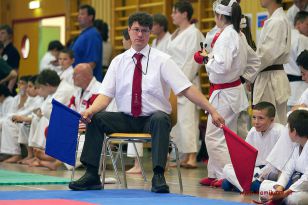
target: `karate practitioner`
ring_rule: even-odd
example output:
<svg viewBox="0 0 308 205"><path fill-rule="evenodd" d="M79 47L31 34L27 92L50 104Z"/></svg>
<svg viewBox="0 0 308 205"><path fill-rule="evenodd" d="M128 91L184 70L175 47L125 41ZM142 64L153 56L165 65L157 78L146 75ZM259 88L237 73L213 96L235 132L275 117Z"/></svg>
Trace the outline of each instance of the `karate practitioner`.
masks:
<svg viewBox="0 0 308 205"><path fill-rule="evenodd" d="M301 11L305 11L308 12L308 1L306 0L293 0L294 4L288 9L287 14L286 13L289 22L292 28L294 25L294 20L297 13Z"/></svg>
<svg viewBox="0 0 308 205"><path fill-rule="evenodd" d="M240 5L234 0L224 0L219 3L214 3L215 9L215 18L216 24L221 30L221 32L215 35L212 44L214 45L212 52L208 54L208 61L206 65L206 69L208 73L211 84L209 101L217 108L226 121L226 125L232 130L236 132L237 128L237 121L240 112L248 107L248 102L243 85L241 83L240 78L247 66L247 55L246 42L242 40L240 32L241 10ZM209 156L208 169L208 177L200 180L200 184L207 186L221 186L223 175L223 169L225 165L231 163L230 158L222 129L217 128L211 125L211 118L209 115L205 139L205 141Z"/></svg>
<svg viewBox="0 0 308 205"><path fill-rule="evenodd" d="M152 42L152 47L155 48L156 48L161 51L166 53L167 52L167 48L170 38L171 35L168 30L168 21L167 17L161 14L157 14L153 15L153 20L152 35L153 33L156 37Z"/></svg>
<svg viewBox="0 0 308 205"><path fill-rule="evenodd" d="M281 6L282 0L261 0L261 6L269 11L269 18L265 21L263 29L262 28L257 48L257 53L261 61L259 72L254 84L253 97L253 103L254 105L262 101L266 101L272 103L276 109L276 114L275 121L284 125L286 124L287 102L290 95L290 85L286 74L282 65L287 63L289 59L291 38L291 30L286 16Z"/></svg>
<svg viewBox="0 0 308 205"><path fill-rule="evenodd" d="M17 96L15 96L9 110L6 110L9 114L5 121L2 122L1 145L0 152L7 154L12 156L3 162L10 163L15 163L21 160L21 151L20 146L18 142L18 136L19 124L15 124L15 116L25 116L30 114L31 112L39 107L42 101L38 98L34 96L33 89L28 89L28 82L31 76L25 76L21 77L18 83L19 93Z"/></svg>
<svg viewBox="0 0 308 205"><path fill-rule="evenodd" d="M287 129L282 125L278 123L274 123L275 113L275 107L271 103L265 102L260 102L254 106L253 111L253 123L254 127L252 127L247 136L246 141L248 143L258 150L258 154L256 162L252 182L251 191L255 192L259 190L260 183L259 178L260 175L263 171L263 169L268 163L266 159L272 150L278 140L283 133L287 132ZM223 182L222 187L225 191L230 191L236 189L243 193L243 189L239 183L235 174L232 164L227 164L224 168L223 172L225 178ZM278 179L278 173L273 169L273 173L269 173L267 176ZM245 169L245 162L243 162L243 169Z"/></svg>
<svg viewBox="0 0 308 205"><path fill-rule="evenodd" d="M49 120L52 109L52 99L55 99L63 104L69 104L70 97L74 90L73 86L65 81L61 81L57 73L52 70L46 69L41 72L38 77L37 81L39 89L39 95L45 98L44 102L41 104L40 108L36 113L36 114L32 119L30 128L29 139L29 146L35 148L41 149L41 150L45 148L46 139L45 138L45 130L49 123ZM31 166L38 166L38 162L35 157L26 162Z"/></svg>
<svg viewBox="0 0 308 205"><path fill-rule="evenodd" d="M287 74L290 83L291 91L291 95L288 101L288 110L289 110L295 105L296 105L300 97L304 91L308 88L308 84L306 83L302 80L301 71L299 67L296 63L296 60L300 53L304 50L308 50L308 36L303 35L305 29L308 29L308 12L300 12L296 15L294 25L294 29L291 30L291 51L289 61L288 63L284 65L284 69Z"/></svg>
<svg viewBox="0 0 308 205"><path fill-rule="evenodd" d="M198 71L200 67L194 60L193 57L194 53L200 48L200 42L203 42L204 38L203 34L196 28L195 24L190 23L193 13L193 7L189 1L179 1L174 4L171 16L173 20L173 22L178 28L172 35L169 41L167 49L167 53L171 56L173 61L177 64L191 82L199 88L199 80ZM197 140L199 136L199 132L198 128L199 124L199 114L196 105L183 96L178 96L177 99L177 120L177 124L172 128L171 135L174 139L174 141L177 145L180 153L184 154L183 158L181 161L181 165L187 168L196 168L197 166L196 162L197 144Z"/></svg>
<svg viewBox="0 0 308 205"><path fill-rule="evenodd" d="M281 174L277 182L268 180L263 181L261 185L259 194L261 202L265 202L269 201L269 204L279 204L294 205L292 204L300 205L304 205L308 204L308 142L307 144L308 136L308 110L296 110L290 114L288 118L289 134L291 140L296 143L296 146L291 157L288 161L286 165L283 169Z"/></svg>

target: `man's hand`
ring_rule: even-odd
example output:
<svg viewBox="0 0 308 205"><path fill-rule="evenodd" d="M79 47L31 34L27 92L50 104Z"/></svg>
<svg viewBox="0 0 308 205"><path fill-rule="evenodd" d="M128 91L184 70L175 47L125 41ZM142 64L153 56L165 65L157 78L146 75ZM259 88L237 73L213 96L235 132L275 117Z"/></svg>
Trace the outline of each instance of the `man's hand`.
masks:
<svg viewBox="0 0 308 205"><path fill-rule="evenodd" d="M24 120L23 116L15 115L13 116L12 117L12 121L16 123L20 123L24 121Z"/></svg>
<svg viewBox="0 0 308 205"><path fill-rule="evenodd" d="M285 188L279 185L275 185L274 188L275 188L275 192L273 193L269 196L269 200L274 201L280 200L285 198L286 196L284 189Z"/></svg>
<svg viewBox="0 0 308 205"><path fill-rule="evenodd" d="M212 122L215 126L220 128L221 127L225 124L225 121L221 115L216 111L211 114L212 118Z"/></svg>
<svg viewBox="0 0 308 205"><path fill-rule="evenodd" d="M80 113L82 117L81 120L83 122L86 124L90 123L91 121L91 119L93 115L93 113L89 107L88 109L87 109L83 112Z"/></svg>

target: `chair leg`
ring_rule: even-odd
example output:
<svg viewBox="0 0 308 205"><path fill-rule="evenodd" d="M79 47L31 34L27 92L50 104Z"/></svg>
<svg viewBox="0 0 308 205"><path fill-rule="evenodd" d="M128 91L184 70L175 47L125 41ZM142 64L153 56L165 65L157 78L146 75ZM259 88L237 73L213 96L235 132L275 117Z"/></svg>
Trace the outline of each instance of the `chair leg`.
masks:
<svg viewBox="0 0 308 205"><path fill-rule="evenodd" d="M73 167L71 177L71 181L73 181L75 173L76 166L76 162L78 153L79 141L81 134L78 134L77 142L75 156L75 165Z"/></svg>
<svg viewBox="0 0 308 205"><path fill-rule="evenodd" d="M178 149L176 144L172 141L170 141L170 144L174 147L176 156L176 160L177 168L178 175L180 188L180 192L183 193L182 176L181 178L180 163Z"/></svg>
<svg viewBox="0 0 308 205"><path fill-rule="evenodd" d="M102 189L104 189L106 168L106 157L107 147L109 143L108 139L105 135L105 139L103 143L101 155L99 165L98 175L101 175L101 172L103 176L102 179Z"/></svg>
<svg viewBox="0 0 308 205"><path fill-rule="evenodd" d="M122 170L123 175L124 187L125 188L127 189L127 182L125 168L124 160L123 155L122 147L122 143L120 143L119 146L120 157Z"/></svg>
<svg viewBox="0 0 308 205"><path fill-rule="evenodd" d="M144 169L143 164L139 156L139 154L136 147L135 142L132 142L135 150L138 163L141 169L142 177L143 175L144 182L147 182L147 180Z"/></svg>
<svg viewBox="0 0 308 205"><path fill-rule="evenodd" d="M115 172L116 177L119 184L121 184L121 182L118 171L115 159L114 158L112 151L110 147L110 144L108 144L107 148L109 152L113 167L113 168Z"/></svg>

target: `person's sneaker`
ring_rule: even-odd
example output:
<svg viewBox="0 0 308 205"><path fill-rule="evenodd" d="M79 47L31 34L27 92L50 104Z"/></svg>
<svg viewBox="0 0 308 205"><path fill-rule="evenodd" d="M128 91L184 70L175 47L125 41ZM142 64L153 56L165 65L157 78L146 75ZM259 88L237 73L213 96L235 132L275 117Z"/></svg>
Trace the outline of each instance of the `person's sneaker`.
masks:
<svg viewBox="0 0 308 205"><path fill-rule="evenodd" d="M152 186L151 191L157 193L170 193L169 188L169 187L166 183L165 178L163 174L154 174L153 178L152 179Z"/></svg>
<svg viewBox="0 0 308 205"><path fill-rule="evenodd" d="M217 181L217 179L215 178L209 178L207 177L202 179L198 182L202 185L205 186L211 186L212 183Z"/></svg>
<svg viewBox="0 0 308 205"><path fill-rule="evenodd" d="M72 190L84 191L87 190L98 190L102 189L102 184L99 175L94 175L86 172L81 178L76 181L70 182L69 184L69 188Z"/></svg>

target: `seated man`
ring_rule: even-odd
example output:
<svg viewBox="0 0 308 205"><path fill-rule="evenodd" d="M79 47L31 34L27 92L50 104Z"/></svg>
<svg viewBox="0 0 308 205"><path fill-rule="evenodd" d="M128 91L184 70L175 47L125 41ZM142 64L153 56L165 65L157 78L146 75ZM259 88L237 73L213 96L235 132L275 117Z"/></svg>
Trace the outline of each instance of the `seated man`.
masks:
<svg viewBox="0 0 308 205"><path fill-rule="evenodd" d="M263 169L267 164L266 159L269 154L272 150L277 141L282 134L286 132L286 128L282 125L278 123L274 123L274 120L276 111L274 105L268 102L260 102L254 106L253 111L253 118L252 122L254 126L250 130L246 139L248 143L258 150L258 154L255 166L253 183L251 187L251 191L254 192L258 191L260 185L259 176L262 173ZM226 191L236 190L242 192L243 190L236 177L232 164L227 164L224 168L223 173L225 178L222 184L222 188ZM277 173L273 177L277 179Z"/></svg>
<svg viewBox="0 0 308 205"><path fill-rule="evenodd" d="M100 93L92 105L86 111L82 113L83 118L89 123L87 126L84 146L81 157L81 161L86 168L86 173L80 179L69 184L69 188L75 190L93 190L102 188L100 177L98 171L100 156L105 133L120 132L144 132L152 134L152 160L154 175L152 179L152 192L163 193L168 193L169 189L164 177L164 170L167 158L171 125L171 121L169 115L171 111L171 106L169 102L170 91L171 87L176 95L183 95L211 114L213 118L213 122L216 126L220 126L225 122L222 118L211 104L207 100L204 96L185 76L169 55L149 46L148 43L153 22L152 18L149 14L140 12L130 15L128 22L128 30L132 44L131 48L113 59L101 86ZM110 102L114 97L119 112L106 112L104 111Z"/></svg>
<svg viewBox="0 0 308 205"><path fill-rule="evenodd" d="M308 142L308 110L296 110L289 115L288 120L289 132L289 136L292 141L296 143L296 146L291 157L288 161L286 165L283 169L281 174L277 182L268 180L263 181L260 188L260 200L264 203L269 201L268 205L269 204L284 204L288 205L295 204L299 204L306 205L308 202Z"/></svg>

